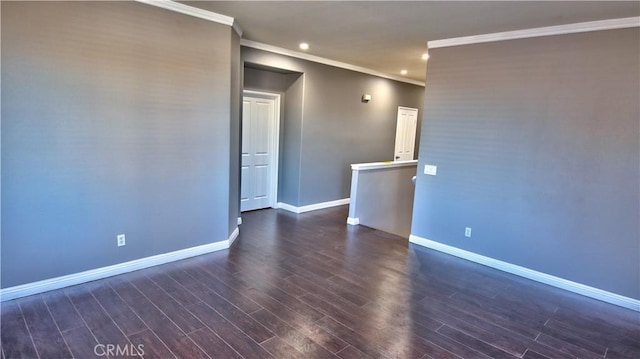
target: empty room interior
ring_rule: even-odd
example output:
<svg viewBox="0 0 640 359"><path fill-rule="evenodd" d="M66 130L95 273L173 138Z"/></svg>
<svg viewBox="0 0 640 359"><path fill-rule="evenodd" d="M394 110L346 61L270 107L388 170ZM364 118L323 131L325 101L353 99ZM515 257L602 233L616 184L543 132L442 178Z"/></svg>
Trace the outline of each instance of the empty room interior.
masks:
<svg viewBox="0 0 640 359"><path fill-rule="evenodd" d="M549 358L640 358L640 2L634 1L292 1L138 1L1 1L0 234L0 359L23 358Z"/></svg>

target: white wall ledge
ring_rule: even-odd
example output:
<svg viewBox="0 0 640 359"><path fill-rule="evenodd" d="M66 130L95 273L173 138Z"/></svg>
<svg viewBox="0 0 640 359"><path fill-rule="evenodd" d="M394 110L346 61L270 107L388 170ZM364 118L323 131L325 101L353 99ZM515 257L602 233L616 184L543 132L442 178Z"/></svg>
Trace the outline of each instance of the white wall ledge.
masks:
<svg viewBox="0 0 640 359"><path fill-rule="evenodd" d="M351 169L356 171L365 170L382 169L400 167L413 166L417 166L418 160L410 160L408 161L396 161L376 162L368 163L352 164Z"/></svg>

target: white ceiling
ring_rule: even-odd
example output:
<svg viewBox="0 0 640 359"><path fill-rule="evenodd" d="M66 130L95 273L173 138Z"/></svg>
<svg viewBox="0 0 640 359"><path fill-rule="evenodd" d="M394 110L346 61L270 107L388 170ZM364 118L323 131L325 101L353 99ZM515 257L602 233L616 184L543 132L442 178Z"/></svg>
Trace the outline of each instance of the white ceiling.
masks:
<svg viewBox="0 0 640 359"><path fill-rule="evenodd" d="M396 76L404 69L410 71L406 77L421 81L425 81L426 63L419 57L425 52L427 41L457 37L540 27L599 20L640 16L640 2L636 1L543 1L525 1L517 2L495 1L466 1L462 2L428 1L303 1L296 2L275 1L187 1L186 4L233 17L237 20L244 32L243 38L299 52L298 44L303 41L308 42L311 47L306 53L371 69Z"/></svg>

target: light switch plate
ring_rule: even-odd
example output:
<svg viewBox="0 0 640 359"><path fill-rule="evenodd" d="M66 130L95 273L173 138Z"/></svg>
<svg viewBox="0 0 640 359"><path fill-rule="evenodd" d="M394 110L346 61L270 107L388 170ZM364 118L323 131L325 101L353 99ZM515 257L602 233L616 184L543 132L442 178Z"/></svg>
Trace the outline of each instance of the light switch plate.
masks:
<svg viewBox="0 0 640 359"><path fill-rule="evenodd" d="M431 165L425 165L424 168L424 174L429 175L435 176L437 173L437 166Z"/></svg>

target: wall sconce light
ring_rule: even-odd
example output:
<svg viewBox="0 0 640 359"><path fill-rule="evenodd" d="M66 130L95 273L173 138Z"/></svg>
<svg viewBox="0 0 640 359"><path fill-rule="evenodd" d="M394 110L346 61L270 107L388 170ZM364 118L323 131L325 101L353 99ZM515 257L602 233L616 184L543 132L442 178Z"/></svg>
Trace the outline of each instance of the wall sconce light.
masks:
<svg viewBox="0 0 640 359"><path fill-rule="evenodd" d="M363 94L362 98L362 102L364 103L368 103L371 99L372 98L370 94Z"/></svg>

